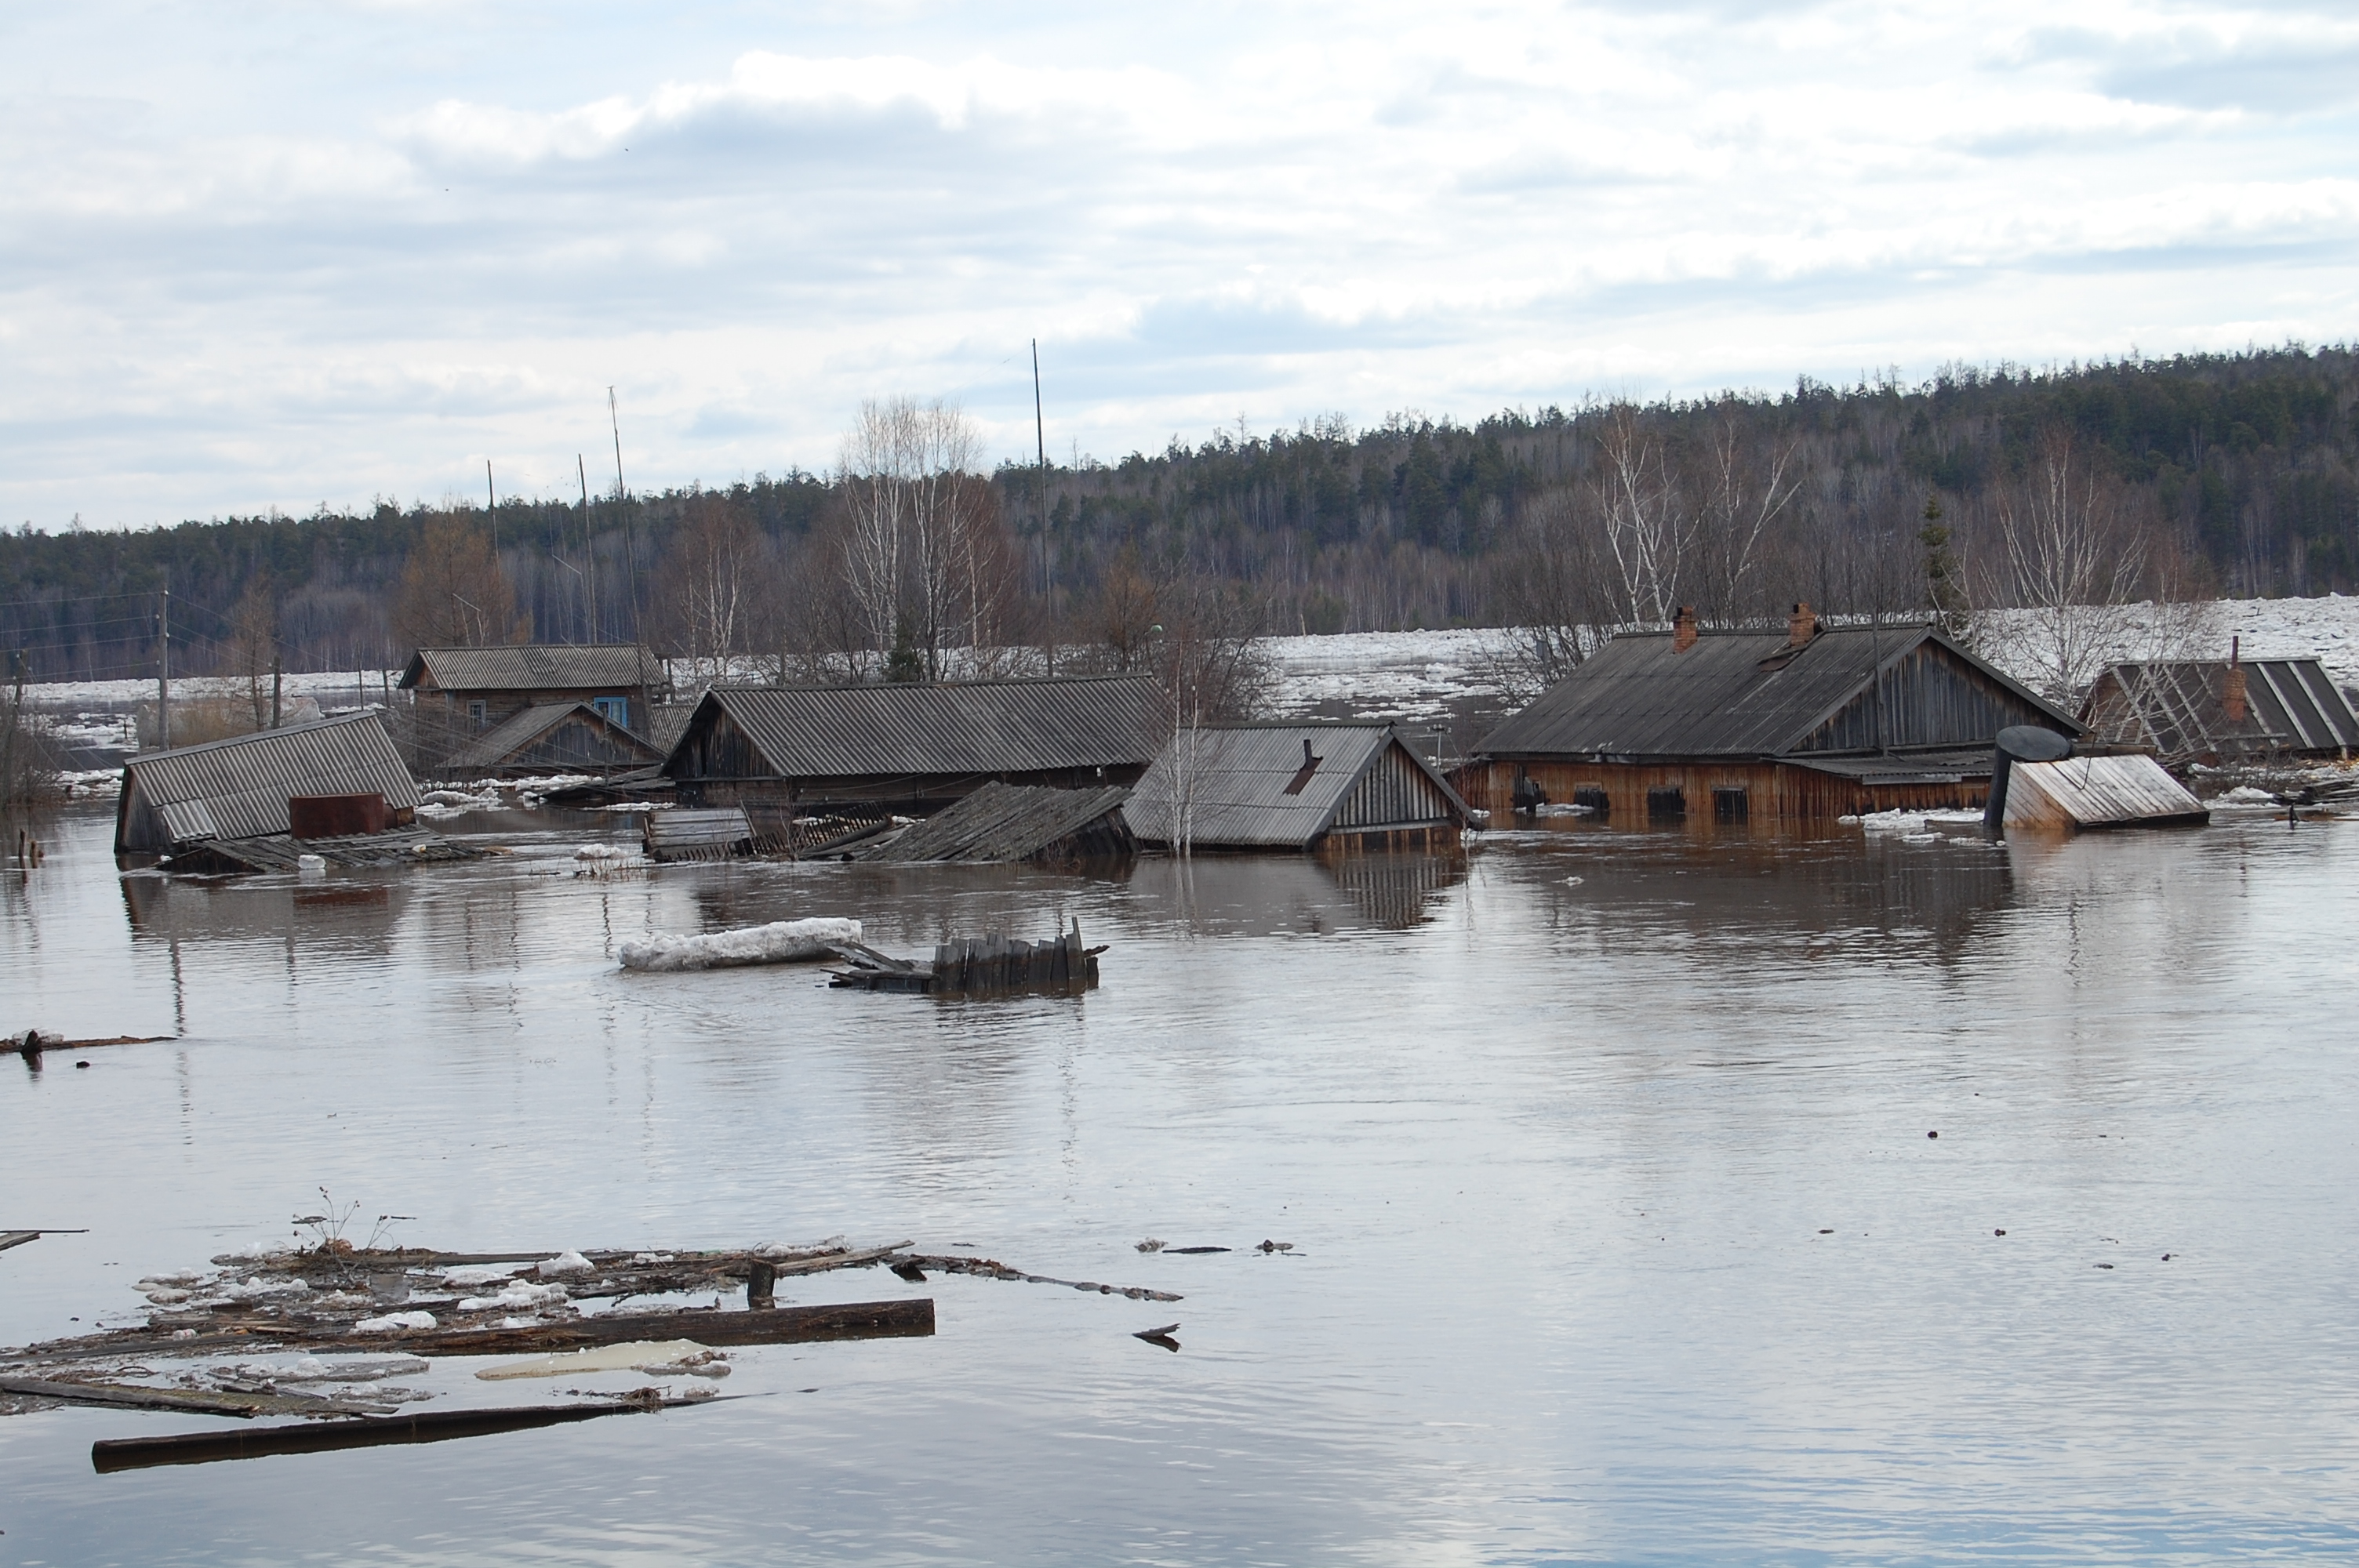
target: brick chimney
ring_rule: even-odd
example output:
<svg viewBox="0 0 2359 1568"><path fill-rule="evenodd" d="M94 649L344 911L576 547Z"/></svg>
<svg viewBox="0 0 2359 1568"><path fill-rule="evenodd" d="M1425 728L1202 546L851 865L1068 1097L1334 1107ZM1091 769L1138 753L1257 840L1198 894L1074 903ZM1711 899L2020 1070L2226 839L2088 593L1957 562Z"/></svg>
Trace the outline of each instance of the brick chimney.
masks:
<svg viewBox="0 0 2359 1568"><path fill-rule="evenodd" d="M2227 720L2233 724L2242 725L2247 718L2247 676L2240 663L2240 637L2232 639L2232 656L2224 685L2223 708Z"/></svg>
<svg viewBox="0 0 2359 1568"><path fill-rule="evenodd" d="M1817 633L1817 617L1806 602L1796 602L1789 617L1788 634L1788 647L1799 648L1810 643Z"/></svg>
<svg viewBox="0 0 2359 1568"><path fill-rule="evenodd" d="M1696 618L1690 606L1679 606L1673 623L1673 641L1675 654L1684 653L1693 646L1698 639Z"/></svg>

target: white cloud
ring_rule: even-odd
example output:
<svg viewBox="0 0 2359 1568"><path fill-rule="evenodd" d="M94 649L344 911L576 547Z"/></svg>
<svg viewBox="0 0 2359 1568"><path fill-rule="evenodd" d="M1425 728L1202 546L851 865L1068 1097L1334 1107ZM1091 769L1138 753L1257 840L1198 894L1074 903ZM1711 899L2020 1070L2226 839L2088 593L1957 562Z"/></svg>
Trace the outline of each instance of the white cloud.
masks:
<svg viewBox="0 0 2359 1568"><path fill-rule="evenodd" d="M2339 16L2102 0L2058 28L2051 6L1900 5L1226 7L1181 13L806 9L770 26L728 5L675 7L658 23L592 6L552 35L527 6L310 8L293 33L266 6L175 33L123 0L44 12L37 49L0 61L0 311L21 376L0 389L0 516L136 520L441 489L462 450L555 475L603 424L604 385L625 386L634 477L658 483L824 461L859 397L895 390L959 395L1014 448L1029 415L1027 338L1043 339L1056 443L1112 454L1247 416L1266 424L1338 409L1364 422L1407 406L1466 416L1601 389L1682 391L1943 362L2242 345L2258 323L2319 341L2347 337L2359 288L2332 258L2359 231L2359 143L2334 63L2359 57L2359 29Z"/></svg>

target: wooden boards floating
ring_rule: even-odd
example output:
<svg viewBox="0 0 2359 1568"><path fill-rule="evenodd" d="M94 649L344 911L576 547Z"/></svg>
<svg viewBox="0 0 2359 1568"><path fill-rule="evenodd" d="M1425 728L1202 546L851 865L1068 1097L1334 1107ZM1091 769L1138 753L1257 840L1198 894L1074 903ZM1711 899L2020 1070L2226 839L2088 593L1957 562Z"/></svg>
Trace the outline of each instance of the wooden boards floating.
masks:
<svg viewBox="0 0 2359 1568"><path fill-rule="evenodd" d="M383 1349L429 1357L543 1353L651 1339L689 1338L711 1347L874 1338L929 1336L935 1333L935 1307L930 1297L911 1300L737 1311L699 1310L641 1314L603 1314L511 1328L431 1330L404 1333L310 1336L293 1325L266 1337L308 1349Z"/></svg>
<svg viewBox="0 0 2359 1568"><path fill-rule="evenodd" d="M415 1413L395 1417L177 1434L164 1437L103 1441L92 1444L92 1465L100 1474L171 1465L198 1464L393 1444L421 1444L539 1428L625 1413L636 1413L715 1401L665 1401L648 1400L567 1406L518 1407Z"/></svg>

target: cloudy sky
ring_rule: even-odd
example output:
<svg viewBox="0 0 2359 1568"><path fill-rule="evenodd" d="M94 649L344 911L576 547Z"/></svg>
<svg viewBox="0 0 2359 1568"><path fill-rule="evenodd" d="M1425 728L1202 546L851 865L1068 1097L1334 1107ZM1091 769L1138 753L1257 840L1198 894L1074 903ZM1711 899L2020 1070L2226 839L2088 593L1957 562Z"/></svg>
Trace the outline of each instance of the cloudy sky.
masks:
<svg viewBox="0 0 2359 1568"><path fill-rule="evenodd" d="M571 494L579 452L595 489L614 482L605 390L616 387L633 489L827 466L860 399L899 393L959 399L1006 458L1032 447L1028 339L1039 339L1051 450L1103 457L1336 414L1364 425L1398 409L1471 419L1504 406L1927 373L1949 361L2028 362L2352 338L2359 313L2359 22L2347 5L1926 3L1163 5L359 0L10 0L0 25L0 520L51 528L480 494L488 457L504 492Z"/></svg>

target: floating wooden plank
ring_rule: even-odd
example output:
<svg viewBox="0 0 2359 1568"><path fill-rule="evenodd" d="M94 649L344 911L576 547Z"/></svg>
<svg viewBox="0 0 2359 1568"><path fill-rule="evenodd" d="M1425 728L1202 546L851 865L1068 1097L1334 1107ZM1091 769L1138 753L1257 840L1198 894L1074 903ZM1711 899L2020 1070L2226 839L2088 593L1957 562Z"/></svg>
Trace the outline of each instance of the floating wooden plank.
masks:
<svg viewBox="0 0 2359 1568"><path fill-rule="evenodd" d="M40 1238L45 1233L38 1230L23 1230L19 1231L0 1231L0 1252L31 1242Z"/></svg>
<svg viewBox="0 0 2359 1568"><path fill-rule="evenodd" d="M701 1309L641 1314L604 1314L512 1328L429 1330L364 1335L314 1333L295 1323L268 1332L267 1337L305 1349L378 1349L429 1356L513 1355L572 1349L646 1339L691 1338L710 1347L929 1336L935 1332L934 1302L923 1299L740 1311Z"/></svg>
<svg viewBox="0 0 2359 1568"><path fill-rule="evenodd" d="M213 1390L166 1390L134 1385L9 1377L0 1379L0 1393L91 1406L150 1409L248 1419L257 1414L288 1414L344 1416L361 1412L392 1414L399 1408L394 1405L332 1400L320 1396L298 1394L258 1394Z"/></svg>
<svg viewBox="0 0 2359 1568"><path fill-rule="evenodd" d="M93 1469L102 1474L170 1465L198 1464L375 1446L430 1443L554 1426L612 1415L679 1409L719 1400L664 1400L650 1399L580 1405L520 1407L420 1412L389 1418L179 1434L156 1438L99 1441L92 1445Z"/></svg>

